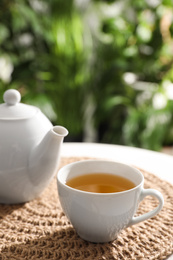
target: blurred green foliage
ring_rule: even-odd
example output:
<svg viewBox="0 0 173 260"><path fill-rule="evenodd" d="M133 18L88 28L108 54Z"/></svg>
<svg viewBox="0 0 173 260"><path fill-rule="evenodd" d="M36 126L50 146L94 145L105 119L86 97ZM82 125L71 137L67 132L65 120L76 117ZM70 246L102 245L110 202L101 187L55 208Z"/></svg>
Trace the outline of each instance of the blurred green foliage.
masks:
<svg viewBox="0 0 173 260"><path fill-rule="evenodd" d="M66 1L60 0L1 0L0 7L0 101L3 102L2 96L4 91L9 88L18 89L22 95L22 102L39 106L54 124L61 124L67 127L71 136L83 136L86 131L86 124L90 118L89 122L98 135L96 141L110 143L122 144L141 147L149 149L158 150L164 145L169 145L173 143L173 38L173 0L138 1L134 0L123 1L79 0L70 0Z"/></svg>

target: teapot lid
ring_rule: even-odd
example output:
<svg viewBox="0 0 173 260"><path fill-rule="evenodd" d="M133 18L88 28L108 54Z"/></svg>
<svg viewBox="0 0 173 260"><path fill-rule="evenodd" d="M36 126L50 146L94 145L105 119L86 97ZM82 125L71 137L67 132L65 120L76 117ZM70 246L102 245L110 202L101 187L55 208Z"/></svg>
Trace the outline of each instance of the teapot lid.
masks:
<svg viewBox="0 0 173 260"><path fill-rule="evenodd" d="M24 119L29 118L35 115L35 114L39 109L36 107L20 103L21 97L20 92L14 89L10 89L4 92L3 98L5 103L1 104L0 107L0 119L9 119L7 120L16 119Z"/></svg>

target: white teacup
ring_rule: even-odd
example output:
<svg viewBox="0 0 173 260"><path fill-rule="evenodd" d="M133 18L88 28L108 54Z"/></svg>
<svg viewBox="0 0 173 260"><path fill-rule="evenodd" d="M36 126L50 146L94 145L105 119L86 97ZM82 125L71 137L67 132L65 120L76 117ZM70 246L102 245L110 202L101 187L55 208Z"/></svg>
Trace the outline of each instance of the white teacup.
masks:
<svg viewBox="0 0 173 260"><path fill-rule="evenodd" d="M64 212L72 224L79 236L85 240L93 242L108 242L114 240L122 229L148 219L159 213L163 206L164 202L163 196L159 191L152 189L143 189L144 178L142 174L139 170L128 165L116 162L103 160L86 160L69 164L61 168L57 174L58 192L61 205ZM122 192L112 193L101 193L87 192L72 188L66 185L66 182L71 178L85 174L94 173L99 173L109 173L122 176L130 180L135 184L134 188ZM159 205L151 211L140 216L134 217L134 215L137 210L139 203L148 195L156 197L159 201Z"/></svg>

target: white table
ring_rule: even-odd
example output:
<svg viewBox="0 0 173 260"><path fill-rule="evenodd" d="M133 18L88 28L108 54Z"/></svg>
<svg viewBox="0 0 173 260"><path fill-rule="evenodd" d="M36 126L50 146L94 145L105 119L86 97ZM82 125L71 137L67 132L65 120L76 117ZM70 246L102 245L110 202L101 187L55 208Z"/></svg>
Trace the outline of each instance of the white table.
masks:
<svg viewBox="0 0 173 260"><path fill-rule="evenodd" d="M63 143L61 154L62 157L69 157L73 156L102 158L111 159L116 161L125 163L139 167L142 169L147 171L156 175L160 178L165 180L173 184L173 156L161 153L143 149L131 147L116 145L105 144L89 143ZM173 260L173 255L167 259Z"/></svg>
<svg viewBox="0 0 173 260"><path fill-rule="evenodd" d="M100 158L112 159L113 160L133 165L141 168L156 175L161 178L168 181L173 184L173 156L162 153L152 151L139 148L117 145L104 144L92 143L63 143L62 151L61 152L61 156L65 157L76 156L82 156Z"/></svg>

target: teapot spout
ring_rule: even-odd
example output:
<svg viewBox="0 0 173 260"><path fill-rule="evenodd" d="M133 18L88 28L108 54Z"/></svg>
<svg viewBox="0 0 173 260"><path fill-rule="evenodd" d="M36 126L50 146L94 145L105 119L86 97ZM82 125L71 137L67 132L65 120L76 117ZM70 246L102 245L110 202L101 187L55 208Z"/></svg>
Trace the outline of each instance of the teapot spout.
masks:
<svg viewBox="0 0 173 260"><path fill-rule="evenodd" d="M58 165L60 156L60 152L64 137L68 135L68 131L65 127L59 126L54 126L53 128L48 131L48 132L38 145L31 151L31 153L29 161L29 178L32 185L37 187L38 194L39 193L49 184L47 183L49 183L56 172L58 168Z"/></svg>

